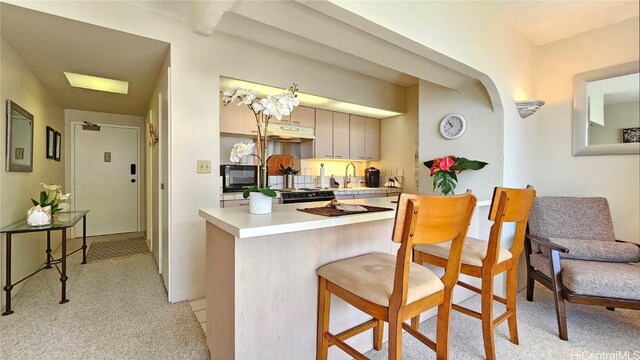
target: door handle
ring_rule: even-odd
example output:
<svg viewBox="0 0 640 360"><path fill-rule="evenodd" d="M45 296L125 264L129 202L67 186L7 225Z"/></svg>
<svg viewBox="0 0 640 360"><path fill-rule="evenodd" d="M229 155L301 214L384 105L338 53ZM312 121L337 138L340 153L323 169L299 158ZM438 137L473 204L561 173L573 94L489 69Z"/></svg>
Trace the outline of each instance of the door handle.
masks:
<svg viewBox="0 0 640 360"><path fill-rule="evenodd" d="M130 167L130 174L132 175L136 175L136 164L131 164Z"/></svg>

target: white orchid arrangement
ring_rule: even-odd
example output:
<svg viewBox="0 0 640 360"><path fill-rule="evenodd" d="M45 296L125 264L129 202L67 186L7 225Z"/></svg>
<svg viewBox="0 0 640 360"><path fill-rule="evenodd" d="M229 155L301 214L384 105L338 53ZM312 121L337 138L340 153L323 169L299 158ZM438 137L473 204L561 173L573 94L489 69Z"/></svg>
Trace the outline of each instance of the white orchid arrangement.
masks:
<svg viewBox="0 0 640 360"><path fill-rule="evenodd" d="M254 114L258 131L257 141L260 154L255 154L260 161L261 167L258 185L250 191L257 191L272 197L276 196L276 193L262 185L266 183L266 154L268 137L267 132L269 121L273 116L279 120L284 116L290 115L294 108L300 104L297 98L298 86L294 83L284 92L277 95L270 95L261 99L257 98L258 92L252 89L236 88L232 88L224 90L223 95L223 102L225 106L237 101L237 106L246 105Z"/></svg>
<svg viewBox="0 0 640 360"><path fill-rule="evenodd" d="M246 144L241 142L233 145L230 155L230 161L234 163L239 162L241 158L253 154L255 147L255 142L250 142Z"/></svg>
<svg viewBox="0 0 640 360"><path fill-rule="evenodd" d="M55 214L57 212L62 211L67 209L67 204L60 203L70 198L70 193L64 194L62 191L62 186L53 184L49 185L41 183L44 189L40 192L39 201L32 199L31 200L34 206L39 206L43 209L50 208L51 214Z"/></svg>

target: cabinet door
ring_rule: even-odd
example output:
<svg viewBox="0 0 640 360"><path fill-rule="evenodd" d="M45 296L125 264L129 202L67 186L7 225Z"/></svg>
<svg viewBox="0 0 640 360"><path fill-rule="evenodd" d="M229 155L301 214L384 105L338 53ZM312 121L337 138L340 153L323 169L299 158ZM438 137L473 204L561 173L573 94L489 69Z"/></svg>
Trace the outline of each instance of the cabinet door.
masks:
<svg viewBox="0 0 640 360"><path fill-rule="evenodd" d="M365 131L365 156L366 160L380 160L380 120L372 118L365 118L365 124L366 122Z"/></svg>
<svg viewBox="0 0 640 360"><path fill-rule="evenodd" d="M229 104L225 106L222 101L222 97L221 95L220 106L220 132L227 134L245 135L254 136L257 132L257 128L254 114L247 106L243 105L238 106L236 103Z"/></svg>
<svg viewBox="0 0 640 360"><path fill-rule="evenodd" d="M350 115L349 138L350 149L349 154L349 158L355 160L365 160L365 123L366 119L363 117L355 115Z"/></svg>
<svg viewBox="0 0 640 360"><path fill-rule="evenodd" d="M314 158L333 158L333 112L320 109L315 109L315 128L314 153Z"/></svg>
<svg viewBox="0 0 640 360"><path fill-rule="evenodd" d="M315 109L313 108L302 106L298 106L292 111L291 116L291 125L294 125L308 127L314 127L315 123Z"/></svg>
<svg viewBox="0 0 640 360"><path fill-rule="evenodd" d="M333 157L336 159L349 159L349 115L344 113L333 112Z"/></svg>

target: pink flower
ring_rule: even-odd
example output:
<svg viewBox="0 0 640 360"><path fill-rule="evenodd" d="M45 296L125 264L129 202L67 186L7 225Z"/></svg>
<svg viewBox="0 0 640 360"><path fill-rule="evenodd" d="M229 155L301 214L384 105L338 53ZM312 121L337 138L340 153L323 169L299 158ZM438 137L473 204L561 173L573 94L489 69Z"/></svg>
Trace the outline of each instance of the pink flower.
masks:
<svg viewBox="0 0 640 360"><path fill-rule="evenodd" d="M455 165L455 161L451 156L447 156L447 157L442 158L439 163L439 168L444 171L450 171L450 167L454 165ZM434 164L435 166L435 161Z"/></svg>
<svg viewBox="0 0 640 360"><path fill-rule="evenodd" d="M430 170L430 175L433 176L439 169L440 158L436 158L433 160L433 164L432 167L428 170Z"/></svg>

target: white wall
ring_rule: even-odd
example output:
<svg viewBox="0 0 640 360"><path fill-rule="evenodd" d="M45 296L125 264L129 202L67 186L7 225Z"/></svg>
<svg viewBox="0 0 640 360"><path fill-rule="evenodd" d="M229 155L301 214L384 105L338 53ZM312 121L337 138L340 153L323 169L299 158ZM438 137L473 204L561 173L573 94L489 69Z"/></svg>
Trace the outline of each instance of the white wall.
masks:
<svg viewBox="0 0 640 360"><path fill-rule="evenodd" d="M409 193L418 193L418 182L417 180L419 163L417 161L419 136L418 131L418 85L407 87L407 109L405 114L380 120L380 161L374 161L371 165L381 169L399 169L403 170L404 176L403 191ZM387 180L382 177L380 182L384 183Z"/></svg>
<svg viewBox="0 0 640 360"><path fill-rule="evenodd" d="M339 6L415 41L431 49L480 71L485 74L496 84L504 107L503 126L504 160L502 179L497 185L524 186L528 183L536 184L537 172L532 165L536 161L535 148L537 141L535 115L526 119L520 119L513 98L531 99L535 98L534 73L536 57L536 48L532 43L509 26L495 18L494 14L480 2L364 2L340 0L330 0ZM451 19L455 19L457 26L451 26ZM430 160L419 158L420 162Z"/></svg>
<svg viewBox="0 0 640 360"><path fill-rule="evenodd" d="M536 122L540 140L536 156L537 166L541 174L538 189L539 195L590 196L602 196L609 200L617 239L640 242L640 157L635 155L572 156L572 114L573 78L576 74L606 67L638 60L640 50L639 21L636 17L631 19L548 44L540 48L540 56L537 78L539 96L546 101L546 105L541 109Z"/></svg>
<svg viewBox="0 0 640 360"><path fill-rule="evenodd" d="M455 190L456 194L464 193L467 189L471 189L479 201L490 200L495 186L501 184L503 171L502 134L503 125L499 115L494 112L484 89L481 84L473 85L457 91L442 87L422 80L420 84L419 107L419 117L420 121L419 132L419 187L421 193L433 193L433 178L429 174L429 170L421 162L448 155L460 156L473 160L479 160L489 163L486 167L476 171L468 170L458 174L458 184ZM447 114L456 113L461 115L465 118L467 125L465 133L459 139L447 140L441 136L439 130L440 122Z"/></svg>
<svg viewBox="0 0 640 360"><path fill-rule="evenodd" d="M81 123L85 121L96 124L113 125L122 125L135 127L139 129L139 154L140 162L138 165L138 169L145 169L145 133L144 118L139 116L105 113L71 109L64 109L65 121L65 132L71 136L72 123ZM145 212L145 197L146 195L144 190L145 178L144 172L140 170L138 183L139 201L138 206L139 208L138 231L144 231L144 226L146 217ZM65 163L65 188L72 192L71 162L69 161ZM71 159L71 141L74 139L70 139L64 142L64 150L65 158ZM74 200L72 196L70 202L73 208ZM81 224L79 224L77 229L81 229ZM72 236L76 234L69 232Z"/></svg>
<svg viewBox="0 0 640 360"><path fill-rule="evenodd" d="M60 162L45 158L46 136L46 125L62 133L63 143L68 143L68 134L65 130L63 110L55 101L53 97L34 75L23 60L5 40L1 38L0 47L0 76L1 80L0 95L1 107L0 116L2 123L0 127L0 148L2 152L0 163L0 227L4 227L26 218L26 212L32 205L30 199L37 197L42 189L41 182L64 185L64 168L67 156L63 155ZM33 173L5 172L6 126L6 100L12 100L34 116ZM16 235L12 241L12 282L18 280L36 270L46 259L46 233ZM0 268L1 287L5 286L5 238L3 234L0 246L2 257L2 264ZM60 233L55 231L52 235L52 248L56 248L60 243ZM13 294L16 294L24 282L14 288ZM6 300L2 295L2 305Z"/></svg>

